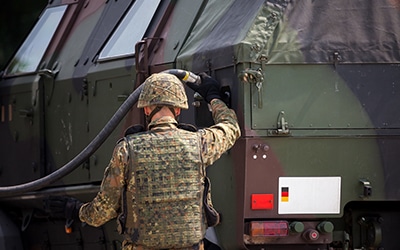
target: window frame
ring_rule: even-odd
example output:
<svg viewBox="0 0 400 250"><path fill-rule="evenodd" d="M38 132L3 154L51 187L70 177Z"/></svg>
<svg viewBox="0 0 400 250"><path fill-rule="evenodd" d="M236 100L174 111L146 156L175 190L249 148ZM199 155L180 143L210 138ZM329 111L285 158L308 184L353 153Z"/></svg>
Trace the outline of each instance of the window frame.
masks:
<svg viewBox="0 0 400 250"><path fill-rule="evenodd" d="M105 43L98 54L97 61L100 62L112 60L122 58L135 56L135 44L140 41L144 38L156 14L162 3L162 0L136 0L124 16L121 21L117 26ZM141 23L139 26L140 30L136 33L136 37L131 40L132 41L127 41L122 52L118 51L115 54L115 48L122 43L121 39L128 37L128 35L132 35L132 30L130 33L129 31L135 21L142 18L144 16L139 14L145 14L146 16L145 24ZM148 6L152 6L152 11L148 11ZM130 16L133 19L129 19ZM130 46L128 49L128 43ZM108 50L107 52L104 50ZM107 53L106 55L103 53Z"/></svg>
<svg viewBox="0 0 400 250"><path fill-rule="evenodd" d="M62 24L65 17L68 11L68 5L58 5L46 8L43 12L35 25L22 44L12 58L8 64L4 72L4 76L13 76L20 75L29 74L37 72L48 49L51 45L53 40L56 36L58 30ZM36 55L34 60L30 59L27 68L19 69L24 66L18 61L18 57L23 58L32 58L32 48L39 44L39 45L43 45L39 53L35 53ZM53 23L52 32L50 33L47 25ZM49 34L45 39L43 44L42 39L42 34ZM60 14L57 16L51 16L51 15ZM31 52L26 52L31 48ZM34 51L37 51L36 47ZM19 67L16 70L15 67Z"/></svg>

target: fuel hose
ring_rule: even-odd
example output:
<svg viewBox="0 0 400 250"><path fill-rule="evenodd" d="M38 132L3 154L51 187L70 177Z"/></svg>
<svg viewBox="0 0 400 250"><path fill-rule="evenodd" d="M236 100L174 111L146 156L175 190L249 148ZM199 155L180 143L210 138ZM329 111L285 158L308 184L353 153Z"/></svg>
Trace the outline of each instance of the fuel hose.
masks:
<svg viewBox="0 0 400 250"><path fill-rule="evenodd" d="M45 187L51 184L69 174L83 163L99 148L110 135L133 106L138 100L141 91L143 87L143 83L139 87L134 90L114 114L104 127L88 145L77 155L70 161L60 168L46 176L30 182L22 184L11 186L0 187L0 197L4 197L13 196L40 189ZM189 71L178 69L169 69L162 72L172 74L178 77L181 81L185 83L189 82L193 83L200 84L201 78L195 74Z"/></svg>

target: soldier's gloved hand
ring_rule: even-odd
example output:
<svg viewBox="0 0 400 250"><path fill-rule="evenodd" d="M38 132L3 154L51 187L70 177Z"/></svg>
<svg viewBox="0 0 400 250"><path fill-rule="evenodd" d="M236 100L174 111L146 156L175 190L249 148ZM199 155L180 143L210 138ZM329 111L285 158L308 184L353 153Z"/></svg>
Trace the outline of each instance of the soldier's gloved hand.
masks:
<svg viewBox="0 0 400 250"><path fill-rule="evenodd" d="M219 84L216 80L209 76L205 73L200 73L199 75L201 78L201 84L198 85L194 83L187 82L188 87L197 92L209 103L214 99L221 99L220 95Z"/></svg>
<svg viewBox="0 0 400 250"><path fill-rule="evenodd" d="M72 197L60 196L52 196L45 200L45 210L53 216L66 218L68 220L78 220L79 222L79 211L80 207L84 204L82 202Z"/></svg>

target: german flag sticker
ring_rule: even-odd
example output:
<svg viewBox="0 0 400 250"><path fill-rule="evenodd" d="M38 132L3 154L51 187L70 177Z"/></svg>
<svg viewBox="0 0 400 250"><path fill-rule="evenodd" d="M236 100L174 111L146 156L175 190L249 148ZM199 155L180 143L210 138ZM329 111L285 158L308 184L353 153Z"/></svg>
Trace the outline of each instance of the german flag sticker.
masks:
<svg viewBox="0 0 400 250"><path fill-rule="evenodd" d="M282 187L281 190L281 202L288 202L289 200L289 187Z"/></svg>

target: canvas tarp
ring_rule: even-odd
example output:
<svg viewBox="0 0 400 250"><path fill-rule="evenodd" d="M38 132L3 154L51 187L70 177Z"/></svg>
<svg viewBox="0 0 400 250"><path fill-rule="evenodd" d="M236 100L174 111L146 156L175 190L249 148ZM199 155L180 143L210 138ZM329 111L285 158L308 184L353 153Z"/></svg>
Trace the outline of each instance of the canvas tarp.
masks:
<svg viewBox="0 0 400 250"><path fill-rule="evenodd" d="M400 63L400 27L396 24L400 23L400 1L394 0L334 0L307 0L295 1L283 0L267 1L257 0L251 1L233 0L210 0L204 10L178 57L178 63L185 67L194 68L209 63L216 67L222 67L242 62L259 62L260 58L266 59L268 64L301 64L310 63L314 64L335 63Z"/></svg>

